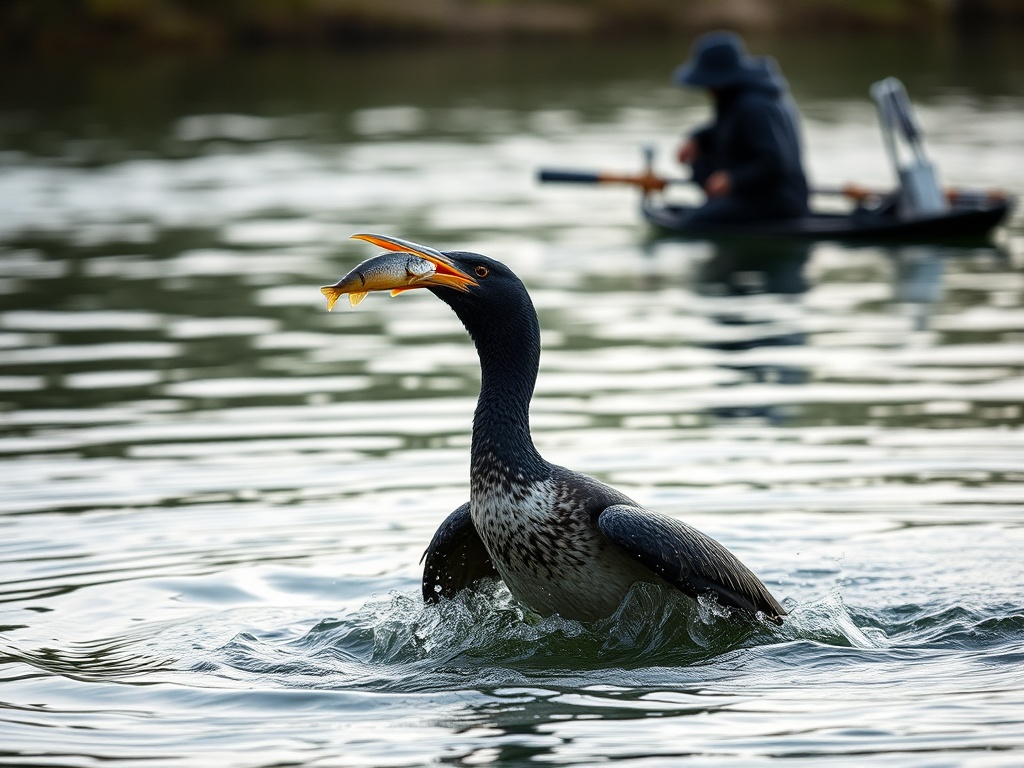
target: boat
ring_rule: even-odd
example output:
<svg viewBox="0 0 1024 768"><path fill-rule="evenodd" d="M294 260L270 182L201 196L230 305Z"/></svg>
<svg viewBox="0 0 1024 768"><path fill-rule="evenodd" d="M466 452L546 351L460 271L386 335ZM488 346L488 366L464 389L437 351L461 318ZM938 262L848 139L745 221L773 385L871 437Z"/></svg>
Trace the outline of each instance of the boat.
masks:
<svg viewBox="0 0 1024 768"><path fill-rule="evenodd" d="M869 92L876 105L886 150L898 180L897 188L887 191L870 190L856 185L812 189L812 211L801 217L742 222L693 222L691 214L698 206L670 201L663 193L670 185L695 183L688 179L660 177L653 171L653 149L644 148L645 166L640 174L624 174L543 169L539 173L539 181L594 184L623 183L637 187L642 193L641 211L643 218L661 232L684 237L765 237L875 241L975 241L986 237L1009 216L1016 199L998 190L940 189L935 168L924 152L923 136L903 84L892 76L872 85ZM815 199L824 196L840 197L853 204L853 209L838 211L814 209Z"/></svg>
<svg viewBox="0 0 1024 768"><path fill-rule="evenodd" d="M694 237L734 236L741 237L773 237L876 241L911 241L976 240L984 238L1008 216L1014 202L1009 197L977 193L951 194L946 209L925 213L901 213L893 198L883 199L873 205L859 204L850 212L827 212L815 211L802 217L715 225L690 223L690 214L696 207L656 200L650 195L644 197L640 207L643 218L661 232Z"/></svg>

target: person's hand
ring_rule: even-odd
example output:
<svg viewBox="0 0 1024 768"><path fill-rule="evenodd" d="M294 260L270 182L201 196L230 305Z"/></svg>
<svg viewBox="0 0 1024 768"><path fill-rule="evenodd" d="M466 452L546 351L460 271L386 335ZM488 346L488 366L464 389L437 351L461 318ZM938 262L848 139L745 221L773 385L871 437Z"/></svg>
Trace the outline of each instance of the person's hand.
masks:
<svg viewBox="0 0 1024 768"><path fill-rule="evenodd" d="M682 164L691 165L698 153L698 149L696 141L692 138L688 138L680 148L677 155L678 161Z"/></svg>
<svg viewBox="0 0 1024 768"><path fill-rule="evenodd" d="M709 176L705 184L705 192L709 198L721 197L729 194L731 190L732 184L731 179L728 173L724 171L717 171Z"/></svg>

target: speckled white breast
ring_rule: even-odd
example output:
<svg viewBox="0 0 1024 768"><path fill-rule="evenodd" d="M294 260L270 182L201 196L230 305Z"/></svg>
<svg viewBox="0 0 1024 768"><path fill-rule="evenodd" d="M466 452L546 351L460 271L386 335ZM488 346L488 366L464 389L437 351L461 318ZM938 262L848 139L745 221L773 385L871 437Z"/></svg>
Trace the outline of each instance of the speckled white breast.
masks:
<svg viewBox="0 0 1024 768"><path fill-rule="evenodd" d="M541 615L556 613L567 618L590 620L607 616L615 611L633 583L655 579L652 573L624 555L606 541L591 521L586 510L577 507L549 481L526 484L512 484L493 478L491 482L474 484L471 512L474 524L485 544L498 571L513 595Z"/></svg>

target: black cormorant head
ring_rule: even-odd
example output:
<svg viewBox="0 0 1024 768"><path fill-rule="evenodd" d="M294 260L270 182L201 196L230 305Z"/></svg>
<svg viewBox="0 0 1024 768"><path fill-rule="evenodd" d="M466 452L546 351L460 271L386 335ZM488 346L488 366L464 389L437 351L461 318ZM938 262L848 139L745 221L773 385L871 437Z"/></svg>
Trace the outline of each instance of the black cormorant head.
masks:
<svg viewBox="0 0 1024 768"><path fill-rule="evenodd" d="M503 263L491 258L475 253L454 251L444 253L452 266L475 279L475 285L467 286L466 290L453 289L446 285L431 286L430 291L451 307L477 342L485 338L491 339L509 334L537 333L536 313L527 290L516 274Z"/></svg>

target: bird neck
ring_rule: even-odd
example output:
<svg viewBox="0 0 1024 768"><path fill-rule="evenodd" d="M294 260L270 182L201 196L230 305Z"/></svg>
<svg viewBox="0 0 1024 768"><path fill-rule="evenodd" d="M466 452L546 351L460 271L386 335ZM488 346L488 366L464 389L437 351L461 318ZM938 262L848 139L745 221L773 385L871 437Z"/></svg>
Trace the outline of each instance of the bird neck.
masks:
<svg viewBox="0 0 1024 768"><path fill-rule="evenodd" d="M471 457L474 470L499 467L527 478L538 475L544 464L533 442L530 427L529 411L539 368L540 344L539 326L532 306L519 317L505 315L499 322L484 328L470 329L481 361L481 387L474 418Z"/></svg>

